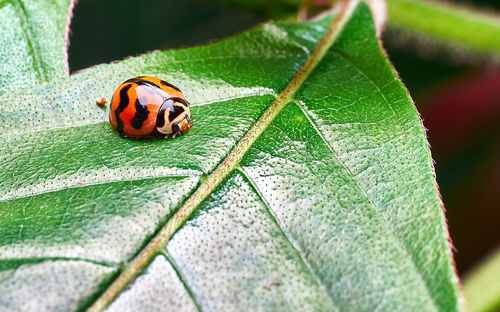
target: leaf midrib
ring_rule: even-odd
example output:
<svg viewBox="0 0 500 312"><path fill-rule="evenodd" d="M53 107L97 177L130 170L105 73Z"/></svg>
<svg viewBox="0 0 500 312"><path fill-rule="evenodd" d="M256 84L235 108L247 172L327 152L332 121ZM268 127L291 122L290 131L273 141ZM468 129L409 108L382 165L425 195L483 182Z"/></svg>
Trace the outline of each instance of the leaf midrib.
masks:
<svg viewBox="0 0 500 312"><path fill-rule="evenodd" d="M87 311L101 311L105 309L139 273L143 271L160 251L164 248L171 237L185 222L198 207L237 166L243 157L257 139L268 127L274 119L291 100L337 39L357 7L361 0L349 0L343 4L338 14L326 30L324 35L313 52L309 56L290 82L280 95L268 108L216 169L207 178L168 221L161 229L130 263L124 270L90 307Z"/></svg>

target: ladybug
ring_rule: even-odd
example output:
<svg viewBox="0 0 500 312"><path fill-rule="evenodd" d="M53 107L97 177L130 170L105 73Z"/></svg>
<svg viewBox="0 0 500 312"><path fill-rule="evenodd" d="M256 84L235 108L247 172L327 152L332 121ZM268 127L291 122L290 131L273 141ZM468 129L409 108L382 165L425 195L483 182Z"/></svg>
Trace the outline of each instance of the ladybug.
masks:
<svg viewBox="0 0 500 312"><path fill-rule="evenodd" d="M135 138L143 138L157 135L161 135L165 137L175 137L185 133L192 127L190 117L190 113L189 104L180 89L169 83L158 78L147 76L139 76L127 80L116 89L111 100L111 108L109 116L110 123L115 130L122 135Z"/></svg>

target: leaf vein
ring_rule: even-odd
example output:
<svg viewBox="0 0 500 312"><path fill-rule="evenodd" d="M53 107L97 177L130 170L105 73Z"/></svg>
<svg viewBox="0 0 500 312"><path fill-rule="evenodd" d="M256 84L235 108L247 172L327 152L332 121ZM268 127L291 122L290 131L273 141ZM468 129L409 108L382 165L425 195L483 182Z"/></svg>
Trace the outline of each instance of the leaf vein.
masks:
<svg viewBox="0 0 500 312"><path fill-rule="evenodd" d="M35 42L31 33L31 29L29 25L27 12L22 0L15 0L16 3L21 12L21 18L24 28L25 33L29 46L33 53L34 66L37 71L39 75L40 80L47 81L47 77L42 67L39 55L35 45Z"/></svg>
<svg viewBox="0 0 500 312"><path fill-rule="evenodd" d="M99 181L95 183L90 182L88 183L83 183L75 184L70 186L66 185L56 188L47 189L43 190L39 190L39 186L36 185L32 186L32 190L27 189L24 194L20 195L8 195L11 193L6 193L4 196L0 197L0 203L7 203L11 201L30 197L30 200L35 196L46 194L48 194L71 189L77 190L89 186L104 185L116 183L127 182L140 181L154 179L158 178L175 177L184 178L195 177L199 177L203 176L201 172L199 173L194 171L187 173L189 172L182 171L177 174L173 173L157 175L144 176L139 178L121 179L113 180ZM16 191L20 191L17 188Z"/></svg>
<svg viewBox="0 0 500 312"><path fill-rule="evenodd" d="M409 250L407 245L395 231L391 223L386 218L384 213L375 203L372 198L365 189L347 165L342 161L332 145L328 141L321 132L319 128L305 108L303 103L298 100L294 102L301 110L324 143L345 170L347 174L357 186L363 195L363 196L367 198L370 204L375 211L379 212L378 214L385 225L400 247L402 252L406 254L411 261L411 263L418 277L429 297L432 298L432 303L437 312L438 310L435 300L430 294L430 290L427 284L424 280L421 272L415 262L412 255Z"/></svg>
<svg viewBox="0 0 500 312"><path fill-rule="evenodd" d="M288 235L283 226L271 208L268 202L260 190L251 178L242 167L238 167L237 169L249 182L251 186L259 197L263 203L272 220L275 222L279 230L291 247L295 250L301 261L313 278L320 288L320 289L324 291L330 301L337 311L339 310L335 303L334 299L329 291L328 291L324 282L320 277L314 270L310 262L308 261L304 252L295 240L295 239Z"/></svg>
<svg viewBox="0 0 500 312"><path fill-rule="evenodd" d="M198 311L201 312L203 311L199 302L191 287L187 281L185 276L183 275L173 257L169 254L167 250L164 250L162 253L175 271L178 278L187 292L193 303Z"/></svg>
<svg viewBox="0 0 500 312"><path fill-rule="evenodd" d="M74 262L80 261L103 266L115 268L119 268L121 264L107 261L102 261L91 259L75 257L32 257L30 258L4 258L0 259L0 269L2 266L2 264L7 264L11 262L19 263L20 265L31 264L36 264L45 262L56 261L76 261Z"/></svg>

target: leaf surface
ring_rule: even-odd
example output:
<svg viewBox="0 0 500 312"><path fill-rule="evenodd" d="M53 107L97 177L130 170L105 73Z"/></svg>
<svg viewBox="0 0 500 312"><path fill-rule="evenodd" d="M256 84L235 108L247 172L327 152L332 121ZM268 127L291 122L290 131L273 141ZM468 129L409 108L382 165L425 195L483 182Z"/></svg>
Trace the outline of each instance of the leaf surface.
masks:
<svg viewBox="0 0 500 312"><path fill-rule="evenodd" d="M208 46L154 53L95 68L27 90L0 94L1 144L0 207L0 305L20 310L63 311L110 305L108 310L179 310L226 311L235 310L372 311L376 310L459 311L459 293L449 251L447 232L424 132L413 103L381 50L367 5L361 4L349 14L305 23L268 23L240 35ZM182 137L164 140L130 140L115 135L107 122L107 112L94 104L95 97L110 96L118 83L138 74L157 76L179 86L191 103L195 127ZM149 246L159 239L169 244L158 254ZM132 284L114 287L127 273ZM133 265L144 256L148 257L143 269ZM60 291L65 284L75 291Z"/></svg>
<svg viewBox="0 0 500 312"><path fill-rule="evenodd" d="M73 5L72 0L37 1L21 0L0 0L0 92L10 89L23 88L30 88L42 82L46 82L58 77L66 76L68 72L66 46L69 22Z"/></svg>

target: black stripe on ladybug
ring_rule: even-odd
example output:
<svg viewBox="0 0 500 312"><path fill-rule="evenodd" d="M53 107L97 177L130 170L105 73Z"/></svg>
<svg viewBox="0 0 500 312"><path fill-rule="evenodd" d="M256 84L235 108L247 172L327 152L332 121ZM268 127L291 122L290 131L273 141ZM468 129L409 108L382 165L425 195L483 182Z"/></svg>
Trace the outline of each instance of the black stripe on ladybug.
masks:
<svg viewBox="0 0 500 312"><path fill-rule="evenodd" d="M175 86L163 80L161 80L160 83L165 86L169 87L177 91L181 92L181 90Z"/></svg>
<svg viewBox="0 0 500 312"><path fill-rule="evenodd" d="M135 104L136 112L134 116L131 121L131 123L132 127L138 130L141 129L142 126L144 122L148 117L149 113L150 113L147 107L147 100L145 97L141 97L136 99Z"/></svg>
<svg viewBox="0 0 500 312"><path fill-rule="evenodd" d="M183 100L184 99L178 98L172 98L174 101L173 111L170 112L169 117L169 121L171 121L171 122L180 115L185 112L187 107L188 107L188 103Z"/></svg>
<svg viewBox="0 0 500 312"><path fill-rule="evenodd" d="M120 90L119 95L119 105L114 112L117 124L116 130L121 133L123 133L123 122L120 117L119 115L125 110L129 103L128 91L132 86L132 84L128 84Z"/></svg>
<svg viewBox="0 0 500 312"><path fill-rule="evenodd" d="M147 85L155 87L161 87L154 83L154 82L143 79L140 79L145 76L141 76L143 77L135 77L127 80L125 83L129 82L131 83L135 83L139 85ZM169 87L177 91L181 92L181 90L175 86L165 81L161 80L160 79L160 83L165 86Z"/></svg>
<svg viewBox="0 0 500 312"><path fill-rule="evenodd" d="M153 82L138 78L131 78L124 82L127 83L134 83L138 85L144 85L151 86L157 88L161 87L154 83Z"/></svg>

